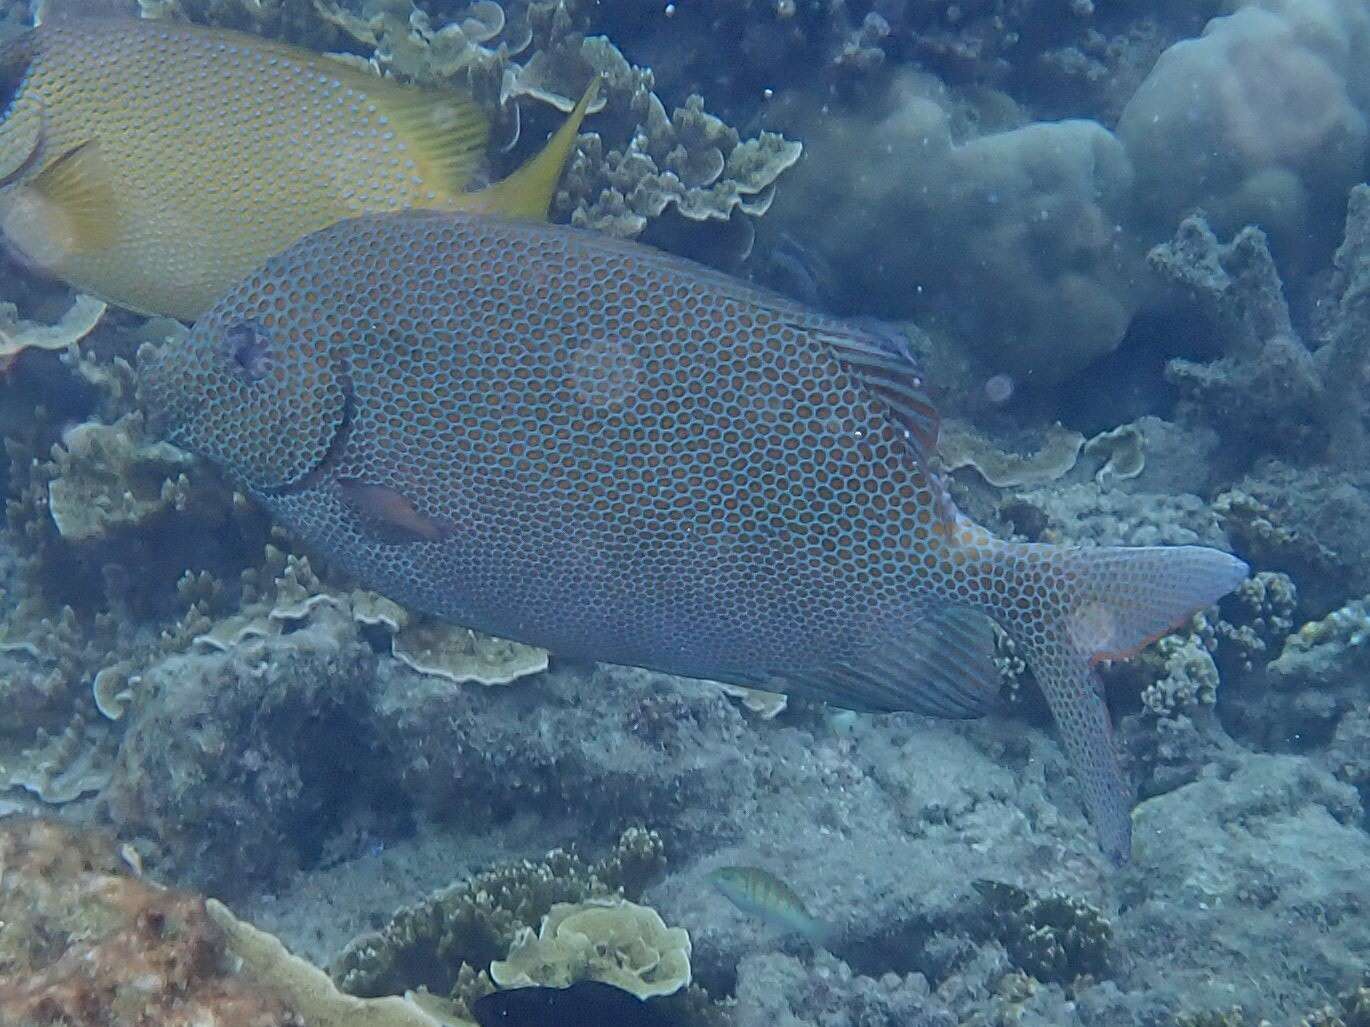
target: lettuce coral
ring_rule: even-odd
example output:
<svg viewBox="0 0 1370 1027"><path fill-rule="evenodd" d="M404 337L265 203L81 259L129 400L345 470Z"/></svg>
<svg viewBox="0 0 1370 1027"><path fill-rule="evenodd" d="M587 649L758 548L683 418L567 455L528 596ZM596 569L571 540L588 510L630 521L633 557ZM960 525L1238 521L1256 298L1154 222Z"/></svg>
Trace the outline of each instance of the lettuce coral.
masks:
<svg viewBox="0 0 1370 1027"><path fill-rule="evenodd" d="M505 988L537 986L564 987L584 979L610 984L643 999L670 995L690 985L690 946L689 934L680 927L667 927L656 910L618 898L554 904L544 916L538 933L524 927L515 938L506 959L492 962L489 973L494 983Z"/></svg>
<svg viewBox="0 0 1370 1027"><path fill-rule="evenodd" d="M489 964L507 953L521 929L536 923L558 903L573 903L618 894L634 899L664 867L661 839L653 832L632 828L621 835L615 848L602 859L591 863L573 851L553 850L540 860L499 866L437 892L413 906L402 908L381 931L354 939L335 962L331 972L345 992L364 996L379 995L424 987L435 995L468 997Z"/></svg>

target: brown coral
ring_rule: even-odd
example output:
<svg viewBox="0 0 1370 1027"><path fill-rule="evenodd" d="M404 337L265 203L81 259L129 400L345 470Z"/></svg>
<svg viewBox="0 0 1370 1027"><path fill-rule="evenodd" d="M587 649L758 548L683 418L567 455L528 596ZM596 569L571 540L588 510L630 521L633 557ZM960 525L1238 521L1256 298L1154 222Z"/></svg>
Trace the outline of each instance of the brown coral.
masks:
<svg viewBox="0 0 1370 1027"><path fill-rule="evenodd" d="M304 1022L278 999L251 981L233 976L226 957L223 933L209 917L202 898L159 888L134 877L111 841L41 820L20 819L10 822L0 835L0 1021L18 1025L127 1025L131 1027L300 1027Z"/></svg>

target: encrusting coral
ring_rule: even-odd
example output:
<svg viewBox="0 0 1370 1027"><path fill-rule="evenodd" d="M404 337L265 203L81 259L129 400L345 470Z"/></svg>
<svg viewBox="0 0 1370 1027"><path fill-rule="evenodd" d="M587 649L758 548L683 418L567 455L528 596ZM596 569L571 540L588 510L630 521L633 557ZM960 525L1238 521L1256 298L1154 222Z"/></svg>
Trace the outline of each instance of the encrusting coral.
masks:
<svg viewBox="0 0 1370 1027"><path fill-rule="evenodd" d="M141 1027L441 1027L440 1023L401 997L364 1000L340 994L324 974L290 954L278 941L235 918L223 904L140 880L136 862L109 838L40 820L12 816L0 823L0 1021L15 1027L103 1027L135 1024ZM471 1027L450 1020L447 1027Z"/></svg>

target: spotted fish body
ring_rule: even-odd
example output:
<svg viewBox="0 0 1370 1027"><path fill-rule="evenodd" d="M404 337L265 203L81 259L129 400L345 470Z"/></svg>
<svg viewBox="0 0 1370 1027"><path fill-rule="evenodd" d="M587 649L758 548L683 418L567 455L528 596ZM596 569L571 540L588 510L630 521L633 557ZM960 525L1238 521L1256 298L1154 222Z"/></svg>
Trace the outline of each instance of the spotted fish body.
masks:
<svg viewBox="0 0 1370 1027"><path fill-rule="evenodd" d="M488 125L478 110L462 95L405 86L317 54L228 30L124 18L62 16L53 18L0 51L0 188L0 241L83 291L137 311L192 320L262 261L307 234L351 215L410 208L493 209L508 214L543 216L574 132L515 177L479 193L466 192L487 145Z"/></svg>
<svg viewBox="0 0 1370 1027"><path fill-rule="evenodd" d="M411 607L559 653L812 696L846 707L970 716L984 711L996 689L990 617L1015 639L1045 689L1107 851L1120 860L1129 851L1129 804L1092 662L1128 654L1237 585L1247 568L1228 554L1200 547L1080 550L999 541L952 510L928 461L936 424L903 353L887 339L656 251L564 227L419 212L354 219L306 238L249 277L198 323L186 343L144 358L145 396L174 441L209 456L296 533L371 587Z"/></svg>

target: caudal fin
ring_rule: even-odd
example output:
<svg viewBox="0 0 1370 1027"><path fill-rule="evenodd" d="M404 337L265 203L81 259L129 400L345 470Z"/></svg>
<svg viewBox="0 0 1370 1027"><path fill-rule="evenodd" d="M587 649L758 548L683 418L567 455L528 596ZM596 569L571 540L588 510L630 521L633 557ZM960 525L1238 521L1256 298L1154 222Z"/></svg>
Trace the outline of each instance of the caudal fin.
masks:
<svg viewBox="0 0 1370 1027"><path fill-rule="evenodd" d="M1063 744L1081 782L1086 806L1105 852L1118 864L1130 857L1132 790L1120 768L1099 678L1092 667L1101 660L1127 658L1239 585L1250 569L1239 559L1214 549L1191 546L1169 547L1070 549L1041 545L1003 544L1003 557L1010 570L1007 593L992 612L1023 651L1052 709Z"/></svg>
<svg viewBox="0 0 1370 1027"><path fill-rule="evenodd" d="M583 121L598 94L599 82L597 76L591 82L566 120L539 153L508 177L485 188L462 197L461 208L474 211L535 220L546 220L558 181L573 150Z"/></svg>

